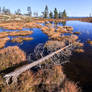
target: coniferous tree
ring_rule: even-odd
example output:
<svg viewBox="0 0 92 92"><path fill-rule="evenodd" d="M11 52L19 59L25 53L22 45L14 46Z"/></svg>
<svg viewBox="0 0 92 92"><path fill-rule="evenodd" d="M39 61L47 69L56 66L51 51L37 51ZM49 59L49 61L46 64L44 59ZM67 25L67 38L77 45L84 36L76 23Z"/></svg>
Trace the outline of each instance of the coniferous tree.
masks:
<svg viewBox="0 0 92 92"><path fill-rule="evenodd" d="M5 13L5 9L7 8L3 7L2 10L3 15Z"/></svg>
<svg viewBox="0 0 92 92"><path fill-rule="evenodd" d="M50 10L49 17L52 18L53 18L53 14Z"/></svg>
<svg viewBox="0 0 92 92"><path fill-rule="evenodd" d="M62 18L62 12L59 12L58 17L61 18Z"/></svg>
<svg viewBox="0 0 92 92"><path fill-rule="evenodd" d="M6 9L5 12L5 14L10 15L11 14L10 9Z"/></svg>
<svg viewBox="0 0 92 92"><path fill-rule="evenodd" d="M57 8L55 8L54 13L54 17L55 19L58 18L58 13Z"/></svg>
<svg viewBox="0 0 92 92"><path fill-rule="evenodd" d="M0 9L0 14L2 10L1 11L1 6Z"/></svg>
<svg viewBox="0 0 92 92"><path fill-rule="evenodd" d="M47 4L45 8L43 15L44 13L44 18L48 18L48 13L49 13Z"/></svg>
<svg viewBox="0 0 92 92"><path fill-rule="evenodd" d="M32 14L31 7L27 7L28 15L31 16L32 16Z"/></svg>
<svg viewBox="0 0 92 92"><path fill-rule="evenodd" d="M21 15L21 10L19 9L18 8L16 12L15 10L15 14L17 15Z"/></svg>
<svg viewBox="0 0 92 92"><path fill-rule="evenodd" d="M10 13L10 9L5 9L7 8L3 7L2 12L4 14L9 15Z"/></svg>
<svg viewBox="0 0 92 92"><path fill-rule="evenodd" d="M66 10L64 10L62 14L62 18L66 18L67 16Z"/></svg>

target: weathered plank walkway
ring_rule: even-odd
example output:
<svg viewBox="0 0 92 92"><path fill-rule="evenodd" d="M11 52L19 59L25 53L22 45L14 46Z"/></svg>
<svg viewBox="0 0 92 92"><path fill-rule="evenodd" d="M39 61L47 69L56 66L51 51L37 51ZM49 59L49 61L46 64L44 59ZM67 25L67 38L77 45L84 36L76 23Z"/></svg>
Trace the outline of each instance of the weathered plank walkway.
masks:
<svg viewBox="0 0 92 92"><path fill-rule="evenodd" d="M44 62L56 54L60 53L61 51L70 47L71 46L73 45L71 44L67 46L56 51L38 60L33 62L33 63L26 65L23 66L17 69L12 72L5 75L4 77L6 80L7 85L12 77L12 79L13 82L17 82L17 79L19 75L33 67Z"/></svg>

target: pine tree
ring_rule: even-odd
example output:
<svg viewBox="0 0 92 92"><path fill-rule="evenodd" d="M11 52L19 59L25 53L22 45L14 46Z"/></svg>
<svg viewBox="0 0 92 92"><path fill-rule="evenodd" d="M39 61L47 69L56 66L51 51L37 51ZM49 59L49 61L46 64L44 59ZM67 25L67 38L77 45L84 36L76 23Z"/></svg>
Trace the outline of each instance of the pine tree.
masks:
<svg viewBox="0 0 92 92"><path fill-rule="evenodd" d="M58 17L61 18L62 18L62 12L59 12L59 13Z"/></svg>
<svg viewBox="0 0 92 92"><path fill-rule="evenodd" d="M49 17L52 18L53 18L53 14L50 10Z"/></svg>
<svg viewBox="0 0 92 92"><path fill-rule="evenodd" d="M54 17L55 19L58 18L58 13L57 8L55 8L54 13Z"/></svg>
<svg viewBox="0 0 92 92"><path fill-rule="evenodd" d="M0 14L2 10L1 11L1 6L0 9Z"/></svg>
<svg viewBox="0 0 92 92"><path fill-rule="evenodd" d="M49 14L48 10L48 6L46 5L45 9L43 15L44 13L44 18L48 18L48 12Z"/></svg>
<svg viewBox="0 0 92 92"><path fill-rule="evenodd" d="M31 7L27 7L28 15L31 16L32 16L32 14Z"/></svg>
<svg viewBox="0 0 92 92"><path fill-rule="evenodd" d="M67 16L66 10L64 10L62 14L62 18L66 18Z"/></svg>
<svg viewBox="0 0 92 92"><path fill-rule="evenodd" d="M18 8L16 12L15 10L15 14L17 15L21 15L21 10L19 9Z"/></svg>

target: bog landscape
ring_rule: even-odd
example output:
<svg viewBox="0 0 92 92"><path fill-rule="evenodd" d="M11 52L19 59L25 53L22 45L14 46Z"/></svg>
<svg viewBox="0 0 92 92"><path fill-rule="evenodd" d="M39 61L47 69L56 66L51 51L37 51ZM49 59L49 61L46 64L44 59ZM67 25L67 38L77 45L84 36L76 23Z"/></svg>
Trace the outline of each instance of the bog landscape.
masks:
<svg viewBox="0 0 92 92"><path fill-rule="evenodd" d="M3 2L3 6L1 5L0 10L0 92L92 92L92 20L91 13L90 15L85 17L82 15L83 17L76 17L72 15L72 9L70 12L72 16L68 15L68 11L67 8L62 6L63 2L59 1L61 0L56 0L61 3L61 7L59 3L52 3L56 8L49 6L49 4L52 0L50 2L47 0L39 0L39 2L35 0L27 0L24 2L25 0L20 0L21 4L20 5L21 9L17 9L17 5L16 7L16 11L12 13L12 8L7 8L9 4L13 6L14 4L13 2L7 1L6 7L3 1L1 4L2 4ZM31 7L32 3L26 7L25 11L27 11L25 13L21 10L26 3L27 1L29 2L34 2L38 5L37 6L35 5L34 9ZM38 8L40 1L44 6L41 12L40 7L38 12L33 11L37 8ZM18 4L18 0L14 0L16 5ZM63 7L66 9L59 10ZM75 11L77 11L76 8ZM6 0L1 0L4 1ZM59 7L60 9L57 8Z"/></svg>

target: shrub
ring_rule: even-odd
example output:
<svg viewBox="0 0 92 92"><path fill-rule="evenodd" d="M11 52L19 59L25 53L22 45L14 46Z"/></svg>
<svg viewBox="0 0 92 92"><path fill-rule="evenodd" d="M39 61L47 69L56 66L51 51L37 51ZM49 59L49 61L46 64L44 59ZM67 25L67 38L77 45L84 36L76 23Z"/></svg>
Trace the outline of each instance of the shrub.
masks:
<svg viewBox="0 0 92 92"><path fill-rule="evenodd" d="M4 69L14 66L16 64L18 64L26 60L26 56L24 52L20 49L18 49L20 48L16 46L10 47L12 46L5 48L0 50L0 72L2 70L6 70Z"/></svg>

